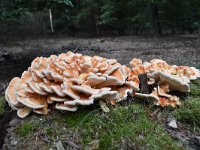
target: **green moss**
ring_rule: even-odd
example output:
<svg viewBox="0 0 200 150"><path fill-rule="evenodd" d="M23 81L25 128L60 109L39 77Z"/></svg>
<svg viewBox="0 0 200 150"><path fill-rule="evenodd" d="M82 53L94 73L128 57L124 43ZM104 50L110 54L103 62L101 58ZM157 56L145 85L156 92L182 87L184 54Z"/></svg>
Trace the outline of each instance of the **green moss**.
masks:
<svg viewBox="0 0 200 150"><path fill-rule="evenodd" d="M52 134L53 136L53 129L51 128L47 128L46 131L47 135L51 136Z"/></svg>
<svg viewBox="0 0 200 150"><path fill-rule="evenodd" d="M6 104L6 100L5 97L1 97L0 100L0 115L4 112L4 108Z"/></svg>
<svg viewBox="0 0 200 150"><path fill-rule="evenodd" d="M190 92L191 90L190 95L195 96L200 96L200 80L196 80L192 81L193 82L189 85L191 86Z"/></svg>
<svg viewBox="0 0 200 150"><path fill-rule="evenodd" d="M182 104L180 108L174 110L174 116L181 122L190 126L193 131L197 131L196 130L200 131L200 80L194 80L196 81L192 81L191 85L190 83L191 89L189 95L190 96L183 101L182 100Z"/></svg>
<svg viewBox="0 0 200 150"><path fill-rule="evenodd" d="M28 135L32 130L33 132L33 127L32 126L29 122L26 122L20 125L16 128L16 133L21 136L25 136Z"/></svg>
<svg viewBox="0 0 200 150"><path fill-rule="evenodd" d="M66 123L68 127L73 127L77 126L80 122L80 120L85 119L85 118L89 112L85 111L87 110L83 110L79 112L82 112L80 113L69 113L65 119L65 123Z"/></svg>
<svg viewBox="0 0 200 150"><path fill-rule="evenodd" d="M200 127L200 97L190 97L185 100L180 108L175 110L174 113L174 114L177 118L180 121L188 124L195 125L196 125Z"/></svg>
<svg viewBox="0 0 200 150"><path fill-rule="evenodd" d="M135 104L128 107L119 107L111 109L110 113L106 114L99 111L86 112L82 111L76 113L66 117L66 125L76 128L77 132L81 133L81 142L84 147L88 146L89 143L94 140L99 140L100 149L117 149L126 147L126 141L127 139L132 146L133 144L133 148L144 147L148 149L179 149L177 143L170 138L170 137L158 123L150 119L145 110L140 104Z"/></svg>

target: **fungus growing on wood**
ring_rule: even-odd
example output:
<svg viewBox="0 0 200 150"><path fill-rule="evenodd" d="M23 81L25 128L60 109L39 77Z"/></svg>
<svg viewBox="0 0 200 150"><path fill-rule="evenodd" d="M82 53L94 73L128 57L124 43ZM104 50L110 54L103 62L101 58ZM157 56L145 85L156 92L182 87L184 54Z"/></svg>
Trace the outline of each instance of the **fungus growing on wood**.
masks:
<svg viewBox="0 0 200 150"><path fill-rule="evenodd" d="M153 85L154 87L150 94L144 93L136 93L135 96L141 99L145 99L152 100L156 103L155 104L163 107L168 106L175 107L180 105L181 104L178 97L170 94L171 91L190 92L190 85L189 87L190 80L194 80L200 77L200 71L197 69L193 67L183 66L179 66L173 65L171 66L164 61L160 59L154 59L149 62L144 62L144 63L139 59L134 58L130 63L131 67L131 72L129 78L129 80L133 80L133 76L136 80L139 74L147 74L148 78L148 82L149 90Z"/></svg>
<svg viewBox="0 0 200 150"><path fill-rule="evenodd" d="M188 82L184 80L184 79L177 76L173 75L160 71L154 71L153 73L149 74L149 77L153 78L160 83L167 83L169 86L169 88L171 91L176 90L182 92L189 92L190 90L190 88Z"/></svg>
<svg viewBox="0 0 200 150"><path fill-rule="evenodd" d="M114 59L108 59L98 56L94 56L92 57L74 53L70 52L66 52L68 53L63 53L57 56L52 54L49 58L43 57L38 57L34 59L27 71L23 73L21 78L16 77L12 80L7 88L6 93L6 98L9 104L13 109L17 110L17 113L20 118L23 118L27 116L32 112L46 115L48 112L48 105L53 105L55 108L60 110L75 111L78 109L79 105L92 105L95 101L100 102L100 105L103 105L102 100L107 104L111 104L114 105L118 102L126 99L128 95L135 91L139 90L139 83L136 75L127 80L131 72L130 68L124 66L119 63Z"/></svg>
<svg viewBox="0 0 200 150"><path fill-rule="evenodd" d="M52 55L48 58L44 57L38 57L34 59L27 71L24 71L20 79L18 76L12 79L7 88L5 94L7 102L12 109L17 110L17 115L21 118L25 118L32 112L39 114L48 115L48 106L51 105L57 109L69 111L76 111L80 105L92 105L95 101L99 103L103 111L108 112L109 108L105 105L110 104L115 105L121 101L126 100L129 95L138 97L142 99L146 99L154 101L155 104L163 107L168 106L175 107L181 104L178 97L170 93L171 91L190 92L189 84L190 80L194 80L200 77L200 71L194 67L170 65L164 61L159 59L154 59L149 62L144 62L140 59L135 58L130 62L131 68L128 67L119 63L114 59L108 59L98 56L86 56L76 53L68 52L57 55ZM146 92L142 93L145 88L139 89L145 81ZM140 81L141 74L145 74L145 78L144 82Z"/></svg>

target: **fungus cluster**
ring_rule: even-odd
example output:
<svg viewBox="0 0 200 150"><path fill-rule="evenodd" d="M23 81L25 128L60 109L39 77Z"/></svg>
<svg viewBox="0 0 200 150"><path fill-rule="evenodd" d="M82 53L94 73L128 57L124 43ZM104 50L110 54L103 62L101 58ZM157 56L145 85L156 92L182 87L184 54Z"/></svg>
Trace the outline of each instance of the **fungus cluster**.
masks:
<svg viewBox="0 0 200 150"><path fill-rule="evenodd" d="M9 105L12 109L17 110L17 115L21 118L28 116L32 111L39 114L44 114L44 115L48 113L48 105L53 105L57 109L71 111L76 111L79 105L92 105L95 101L99 101L101 108L105 111L109 111L107 107L106 108L106 103L110 103L114 105L118 102L127 98L128 94L133 92L139 90L139 80L127 80L131 72L130 68L120 64L114 59L107 59L102 57L96 56L91 57L89 56L84 56L80 54L75 54L71 52L66 52L68 53L63 53L57 56L52 54L49 58L42 57L38 57L34 59L27 71L24 71L21 78L17 77L13 78L9 84L6 90L5 95Z"/></svg>
<svg viewBox="0 0 200 150"><path fill-rule="evenodd" d="M194 80L200 77L200 71L197 69L193 67L183 66L179 66L173 65L171 66L164 61L159 59L154 59L149 62L145 62L143 63L141 59L134 58L130 63L130 64L132 71L130 77L134 76L138 76L140 74L147 74L148 79L148 83L147 83L149 87L155 84L153 88L150 93L136 93L135 96L140 98L143 99L154 100L156 105L163 106L161 107L167 106L176 107L176 106L181 104L178 97L176 95L172 95L168 92L175 91L186 92L190 92L190 88L189 84L191 80Z"/></svg>
<svg viewBox="0 0 200 150"><path fill-rule="evenodd" d="M106 104L109 103L113 105L121 101L126 99L129 94L143 99L154 100L155 104L163 107L168 106L176 107L180 102L178 97L169 93L170 91L177 90L181 92L190 92L189 84L190 80L194 80L200 77L200 72L196 68L184 66L170 66L164 60L155 59L149 62L142 62L142 60L134 58L130 63L131 68L128 67L119 63L114 59L107 59L102 57L96 56L91 57L82 55L77 53L68 52L57 55L52 55L48 58L44 57L38 57L34 59L29 68L22 74L21 78L17 77L12 79L7 88L5 94L7 102L12 109L17 110L17 114L20 118L24 118L32 112L45 115L49 112L48 106L51 105L57 109L71 111L76 111L79 105L92 105L95 101L99 102L100 106L104 112L110 111ZM139 74L146 74L148 77L147 85L154 88L148 93L141 93L139 88L141 84L139 78Z"/></svg>

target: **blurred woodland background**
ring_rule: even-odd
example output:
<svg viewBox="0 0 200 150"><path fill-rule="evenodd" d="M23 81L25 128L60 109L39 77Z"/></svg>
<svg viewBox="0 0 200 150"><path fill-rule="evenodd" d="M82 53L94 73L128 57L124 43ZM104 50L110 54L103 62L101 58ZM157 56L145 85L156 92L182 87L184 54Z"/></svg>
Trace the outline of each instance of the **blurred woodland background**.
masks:
<svg viewBox="0 0 200 150"><path fill-rule="evenodd" d="M7 41L40 38L44 38L52 36L58 36L88 37L112 35L139 35L146 36L179 34L199 32L200 26L200 0L0 0L0 42L5 42Z"/></svg>

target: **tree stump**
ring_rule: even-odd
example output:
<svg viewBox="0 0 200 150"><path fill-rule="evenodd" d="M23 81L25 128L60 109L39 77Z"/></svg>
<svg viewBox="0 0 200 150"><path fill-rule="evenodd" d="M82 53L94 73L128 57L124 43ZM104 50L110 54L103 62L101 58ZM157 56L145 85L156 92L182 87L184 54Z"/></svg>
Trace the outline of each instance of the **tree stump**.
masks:
<svg viewBox="0 0 200 150"><path fill-rule="evenodd" d="M139 86L140 90L139 92L145 94L149 94L149 92L148 79L147 74L139 74L138 76L140 84L139 82Z"/></svg>

